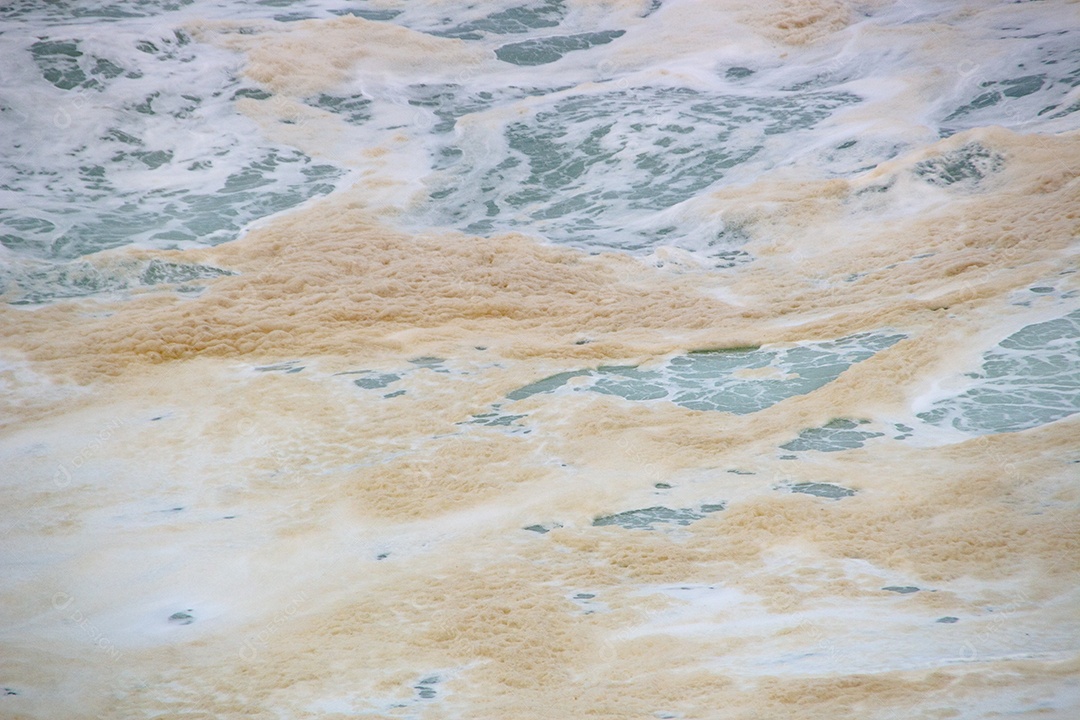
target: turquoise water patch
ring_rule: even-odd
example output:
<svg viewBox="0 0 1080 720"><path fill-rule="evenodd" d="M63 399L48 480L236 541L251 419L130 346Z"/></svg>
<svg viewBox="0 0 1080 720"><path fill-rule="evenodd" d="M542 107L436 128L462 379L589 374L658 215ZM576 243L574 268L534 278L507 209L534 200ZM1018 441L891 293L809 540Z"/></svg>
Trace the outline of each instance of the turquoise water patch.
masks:
<svg viewBox="0 0 1080 720"><path fill-rule="evenodd" d="M1026 125L1036 119L1059 119L1080 110L1080 103L1070 100L1074 88L1080 85L1080 30L1064 26L1052 32L1028 32L1017 27L1018 38L1030 41L1023 52L1011 57L1004 53L999 61L981 57L961 64L957 69L963 74L962 92L954 103L946 106L941 131L943 137L976 126L999 125L1010 127Z"/></svg>
<svg viewBox="0 0 1080 720"><path fill-rule="evenodd" d="M1080 411L1080 309L1063 317L1026 326L984 354L980 371L967 374L971 386L958 395L934 402L931 410L918 414L919 419L940 426L947 425L966 432L981 434L1019 431L1056 421Z"/></svg>
<svg viewBox="0 0 1080 720"><path fill-rule="evenodd" d="M372 101L362 94L344 95L334 95L323 93L306 100L306 104L336 114L349 124L360 125L371 119L372 115Z"/></svg>
<svg viewBox="0 0 1080 720"><path fill-rule="evenodd" d="M423 356L410 359L403 365L391 371L383 370L361 369L335 373L336 376L352 377L352 385L364 391L390 391L378 393L385 400L405 395L409 392L400 386L394 387L404 379L416 377L419 372L427 371L442 375L461 374L468 375L468 372L461 373L448 367L446 359L430 356ZM510 423L497 422L488 417L476 418L459 424L476 424L501 425ZM366 394L367 398L373 397Z"/></svg>
<svg viewBox="0 0 1080 720"><path fill-rule="evenodd" d="M498 144L485 137L483 147L473 147L465 138L443 150L452 161L445 166L446 172L432 181L427 212L434 225L452 224L469 233L484 234L524 227L539 229L550 240L580 245L628 248L670 243L671 237L628 236L627 226L687 200L723 179L730 170L750 160L783 136L812 128L840 108L861 101L854 93L830 91L787 92L753 96L715 94L686 88L638 87L626 89L558 97L540 105L525 119L508 124Z"/></svg>
<svg viewBox="0 0 1080 720"><path fill-rule="evenodd" d="M351 8L341 10L331 9L329 13L340 16L351 15L372 21L383 22L390 21L402 14L403 10L389 9L372 9Z"/></svg>
<svg viewBox="0 0 1080 720"><path fill-rule="evenodd" d="M298 363L301 361L292 360L265 366L258 366L253 369L257 372L280 372L286 374L295 374L303 371L306 367Z"/></svg>
<svg viewBox="0 0 1080 720"><path fill-rule="evenodd" d="M135 23L110 28L110 38L70 36L75 27L12 37L3 50L12 77L35 91L5 96L0 121L0 243L22 260L57 262L58 267L46 272L61 275L72 270L62 263L103 250L136 243L156 249L215 244L236 238L250 222L332 192L346 171L291 148L251 142L252 126L235 112L235 100L269 98L264 91L246 85L235 76L230 55L193 42L184 31ZM364 113L363 98L318 98L355 121ZM116 3L100 7L139 7L147 12L168 9L163 3ZM85 294L57 291L57 297Z"/></svg>
<svg viewBox="0 0 1080 720"><path fill-rule="evenodd" d="M523 528L524 530L543 535L556 528L561 527L561 525L557 523L552 523L547 525L539 524L530 525Z"/></svg>
<svg viewBox="0 0 1080 720"><path fill-rule="evenodd" d="M608 610L607 604L597 600L597 593L593 592L578 592L570 596L570 600L580 607L585 615L591 614Z"/></svg>
<svg viewBox="0 0 1080 720"><path fill-rule="evenodd" d="M8 303L23 305L38 304L60 299L84 297L102 293L125 291L133 288L163 285L176 285L179 292L201 291L204 281L236 273L211 266L189 263L175 263L154 259L147 262L127 262L112 266L98 267L86 261L32 265L11 265L0 268L0 295L5 295Z"/></svg>
<svg viewBox="0 0 1080 720"><path fill-rule="evenodd" d="M467 422L470 424L481 425L491 427L511 427L517 425L519 421L527 417L526 415L518 415L505 413L498 411L483 413L475 415Z"/></svg>
<svg viewBox="0 0 1080 720"><path fill-rule="evenodd" d="M427 700L434 699L437 694L435 687L440 681L439 676L429 676L420 680L413 688L417 691L417 697L422 700Z"/></svg>
<svg viewBox="0 0 1080 720"><path fill-rule="evenodd" d="M495 51L497 59L513 64L523 66L541 65L557 61L567 53L609 43L625 34L622 30L605 31L532 39L499 47Z"/></svg>
<svg viewBox="0 0 1080 720"><path fill-rule="evenodd" d="M434 134L443 134L451 132L454 128L458 118L470 113L482 111L492 106L496 100L496 93L484 90L470 95L459 83L426 83L409 86L409 105L430 110L435 117L431 130ZM435 158L434 167L438 168L461 157L461 150L450 147L442 149L442 158Z"/></svg>
<svg viewBox="0 0 1080 720"><path fill-rule="evenodd" d="M1019 98L1036 92L1042 89L1048 80L1046 74L1037 74L999 80L985 81L980 84L981 92L965 104L955 109L945 120L954 120L982 109L994 106L1010 98Z"/></svg>
<svg viewBox="0 0 1080 720"><path fill-rule="evenodd" d="M410 359L408 363L417 369L428 369L440 373L449 373L450 371L445 365L445 360L441 358L430 356L424 356L416 358Z"/></svg>
<svg viewBox="0 0 1080 720"><path fill-rule="evenodd" d="M732 152L728 136L733 130L748 123L759 124L765 136L811 127L839 106L859 100L853 95L823 92L812 99L793 96L766 98L712 96L683 88L638 88L596 96L576 96L559 101L550 110L538 112L532 122L512 124L506 132L510 147L528 160L530 171L523 190L506 198L510 207L522 207L542 199L550 204L532 214L537 218L559 217L589 199L585 194L563 199L564 193L582 190L590 171L604 172L615 166L632 171L630 186L593 194L616 194L631 201L631 206L658 210L689 198L723 175L723 170L756 153L760 148L752 147ZM632 139L645 135L650 144L639 147Z"/></svg>
<svg viewBox="0 0 1080 720"><path fill-rule="evenodd" d="M930 159L917 163L914 168L914 174L930 184L943 187L958 183L976 184L985 177L1002 169L1005 163L1003 156L977 143L970 143L955 151L945 153L939 157Z"/></svg>
<svg viewBox="0 0 1080 720"><path fill-rule="evenodd" d="M797 439L780 446L783 449L793 451L806 451L811 450L823 452L834 452L862 447L866 440L883 436L883 433L859 429L861 425L869 424L868 420L854 420L843 418L836 418L818 428L812 428L802 431Z"/></svg>
<svg viewBox="0 0 1080 720"><path fill-rule="evenodd" d="M892 436L892 439L897 440L905 440L913 436L914 428L902 423L892 423L890 432L895 431L898 433Z"/></svg>
<svg viewBox="0 0 1080 720"><path fill-rule="evenodd" d="M146 266L139 278L141 283L147 285L185 283L194 280L212 278L227 275L235 275L233 272L209 266L201 265L169 262L153 259Z"/></svg>
<svg viewBox="0 0 1080 720"><path fill-rule="evenodd" d="M1035 285L1013 292L1010 298L1011 304L1024 307L1032 307L1038 304L1059 304L1063 301L1080 296L1080 290L1059 288L1054 280L1049 280L1042 284ZM1070 269L1059 273L1063 275L1075 274L1075 270Z"/></svg>
<svg viewBox="0 0 1080 720"><path fill-rule="evenodd" d="M214 178L213 160L181 167L184 163L169 149L148 147L141 139L116 129L105 136L94 150L83 148L69 156L71 163L79 163L85 151L85 163L68 172L57 169L50 179L36 178L29 168L15 168L15 174L26 179L24 198L41 192L43 200L32 209L0 209L0 244L21 254L57 260L73 258L140 241L168 247L181 243L217 244L235 238L248 222L299 205L312 197L330 193L344 171L330 165L316 163L299 151L269 149L260 157L227 175L214 192L199 191L199 177ZM153 174L156 170L169 174L169 186L156 189L122 189L112 179L119 175L128 186L133 173ZM108 159L89 156L113 145ZM146 186L152 188L160 181L147 177Z"/></svg>
<svg viewBox="0 0 1080 720"><path fill-rule="evenodd" d="M400 375L389 373L364 373L363 377L358 378L353 381L356 386L363 389L380 389L385 388L401 379Z"/></svg>
<svg viewBox="0 0 1080 720"><path fill-rule="evenodd" d="M514 434L529 434L528 414L514 410L513 403L531 397L563 391L599 393L618 396L631 401L669 401L690 409L745 414L759 411L790 397L809 393L835 379L846 369L903 339L905 335L885 333L863 333L833 341L802 344L785 348L738 348L695 352L672 358L656 369L643 370L635 366L602 366L594 370L577 370L558 373L509 392L505 401L492 404L487 412L476 414L463 423L503 429ZM859 423L840 419L815 432L807 431L795 441L799 446L784 449L847 449L858 436L860 442L883 433L855 430Z"/></svg>
<svg viewBox="0 0 1080 720"><path fill-rule="evenodd" d="M513 400L558 390L573 378L587 377L589 381L572 386L573 392L589 391L618 396L633 401L666 400L693 410L732 412L738 414L757 412L790 397L809 393L835 379L849 366L866 359L904 338L901 334L865 333L827 342L807 343L785 348L750 348L702 351L674 357L658 368L645 370L634 366L603 366L595 370L560 373L512 392L506 397Z"/></svg>
<svg viewBox="0 0 1080 720"><path fill-rule="evenodd" d="M664 524L671 524L683 526L689 525L711 513L722 511L726 506L722 503L704 504L697 508L687 508L675 509L659 506L626 511L616 514L598 517L593 520L593 526L608 526L615 525L626 529L655 530L655 525Z"/></svg>
<svg viewBox="0 0 1080 720"><path fill-rule="evenodd" d="M91 19L103 21L115 21L133 18L150 17L178 10L193 4L196 0L115 0L104 2L83 3L75 2L43 2L39 0L12 0L0 6L0 20L26 19L32 17L39 20L54 20L60 23L69 23L74 19Z"/></svg>
<svg viewBox="0 0 1080 720"><path fill-rule="evenodd" d="M524 399L533 395L551 392L563 386L570 380L576 377L583 377L592 375L590 371L571 371L556 374L534 383L532 383L507 394L507 399L513 401Z"/></svg>
<svg viewBox="0 0 1080 720"><path fill-rule="evenodd" d="M405 93L410 105L430 114L429 118L422 119L421 123L434 135L448 135L454 131L460 118L473 113L481 113L499 105L508 105L527 97L538 96L557 91L561 88L526 86L510 86L477 90L471 90L458 83L421 83L408 86ZM433 170L444 170L461 162L464 155L462 148L452 142L440 144L431 160ZM435 187L431 194L432 200L440 200L453 193L455 186L441 187ZM511 157L503 160L503 169L514 168L520 163L520 159Z"/></svg>
<svg viewBox="0 0 1080 720"><path fill-rule="evenodd" d="M137 64L114 57L101 56L82 50L82 40L62 37L53 38L43 37L28 47L29 54L44 79L58 90L105 91L117 77L128 80L140 80L144 75ZM181 54L190 51L191 38L183 30L174 30L171 34L152 39L143 39L135 42L135 49L142 53L155 56L160 60L181 60ZM153 95L160 96L161 91L154 91Z"/></svg>
<svg viewBox="0 0 1080 720"><path fill-rule="evenodd" d="M44 78L58 89L69 90L78 87L85 89L96 89L102 86L102 80L108 80L123 74L124 70L108 59L84 55L75 41L42 40L31 46L30 51Z"/></svg>
<svg viewBox="0 0 1080 720"><path fill-rule="evenodd" d="M440 36L468 40L482 39L486 35L521 34L540 29L557 27L562 21L566 13L566 9L562 0L545 0L537 3L523 5L496 12L479 19L464 22L448 29L433 30L432 34Z"/></svg>
<svg viewBox="0 0 1080 720"><path fill-rule="evenodd" d="M794 483L786 488L792 493L805 494L828 499L838 499L853 496L856 492L848 488L830 483L810 482Z"/></svg>

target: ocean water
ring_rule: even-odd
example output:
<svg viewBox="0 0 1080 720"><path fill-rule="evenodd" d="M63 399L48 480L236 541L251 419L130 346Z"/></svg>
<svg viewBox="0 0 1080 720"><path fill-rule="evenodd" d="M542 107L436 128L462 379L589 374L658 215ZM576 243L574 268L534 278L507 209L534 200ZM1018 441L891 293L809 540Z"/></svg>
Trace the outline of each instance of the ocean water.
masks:
<svg viewBox="0 0 1080 720"><path fill-rule="evenodd" d="M1077 718L1080 698L1080 4L1063 1L959 4L942 0L495 0L472 4L427 0L195 0L22 2L0 6L0 716L15 718Z"/></svg>

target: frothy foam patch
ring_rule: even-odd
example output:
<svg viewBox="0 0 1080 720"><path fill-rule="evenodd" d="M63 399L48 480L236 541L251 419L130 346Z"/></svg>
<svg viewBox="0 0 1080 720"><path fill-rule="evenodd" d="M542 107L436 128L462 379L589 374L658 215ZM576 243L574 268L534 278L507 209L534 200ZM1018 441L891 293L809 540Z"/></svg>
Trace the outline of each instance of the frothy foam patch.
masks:
<svg viewBox="0 0 1080 720"><path fill-rule="evenodd" d="M952 398L935 401L932 408L919 414L920 419L937 424L948 424L960 430L978 433L1018 431L1061 419L1080 411L1080 311L1075 311L1060 318L1028 326L1004 339L994 348L984 354L981 370L965 374L973 386Z"/></svg>
<svg viewBox="0 0 1080 720"><path fill-rule="evenodd" d="M1075 354L1080 143L1068 105L1071 67L1061 2L960 9L939 4L671 2L350 3L320 2L237 5L109 3L77 24L25 3L0 12L29 31L0 48L12 61L13 106L38 120L19 168L42 171L7 188L28 244L3 248L8 302L0 307L0 507L7 581L0 593L4 714L32 717L360 714L383 717L707 717L864 717L1075 714L1080 556ZM190 127L167 111L171 87L195 92L222 123L212 172L243 175L250 198L305 191L304 173L243 174L270 149L294 167L332 166L341 188L257 224L215 184L214 202L244 236L223 244L215 229L180 242L107 232L110 250L46 259L58 190L79 185L65 169L118 150L88 211L140 212L209 188L154 194L152 164ZM103 99L49 145L47 119L74 94ZM509 216L499 203L527 189L543 195ZM101 140L94 121L139 141ZM477 187L452 186L453 172L469 167ZM988 74L963 72L976 56ZM710 152L747 160L727 167ZM521 64L498 59L511 46Z"/></svg>

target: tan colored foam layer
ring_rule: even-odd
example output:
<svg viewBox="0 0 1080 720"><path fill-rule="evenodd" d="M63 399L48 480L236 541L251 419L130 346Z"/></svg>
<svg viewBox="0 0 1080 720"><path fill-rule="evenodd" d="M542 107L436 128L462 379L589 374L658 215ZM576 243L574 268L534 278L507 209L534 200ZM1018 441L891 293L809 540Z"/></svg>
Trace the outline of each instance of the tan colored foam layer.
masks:
<svg viewBox="0 0 1080 720"><path fill-rule="evenodd" d="M409 77L428 78L450 66L468 67L486 56L460 40L439 38L392 24L375 22L347 14L338 19L287 23L238 23L234 22L198 23L191 28L198 39L246 53L249 62L244 73L251 79L276 93L296 97L305 97L335 88L358 74L367 77L391 74L396 78Z"/></svg>
<svg viewBox="0 0 1080 720"><path fill-rule="evenodd" d="M309 708L324 699L391 716L394 701L411 702L421 676L436 675L450 715L534 717L680 712L698 718L706 707L731 707L736 716L838 717L853 707L868 717L918 707L934 712L1021 686L1055 687L1076 619L1060 609L1079 573L1080 536L1070 449L1076 421L936 449L882 444L793 464L774 459L776 446L831 418L905 408L926 372L949 371L954 355L1000 322L1005 293L1065 266L1076 231L1077 183L1057 159L1077 153L1075 138L1037 139L987 131L943 142L937 153L977 140L1007 157L1005 168L982 187L931 189L912 218L888 196L869 206L857 190L878 182L913 183L911 157L851 183L763 184L716 194L717 210L747 217L757 261L740 275L665 274L615 256L588 257L521 238L411 237L389 229L347 194L283 218L228 246L182 256L238 271L191 300L153 292L108 306L66 302L32 312L4 310L8 345L61 384L77 380L70 405L47 405L49 420L18 406L37 386L12 374L13 406L43 436L84 415L82 439L52 435L55 448L90 447L67 487L49 487L50 464L25 460L39 491L5 487L6 506L66 512L71 522L25 520L19 532L78 559L78 537L93 536L100 563L76 560L53 567L52 581L12 587L21 618L58 619L49 599L63 587L116 638L127 638L108 589L133 541L152 554L183 548L204 571L146 581L151 566L130 566L135 598L228 581L199 548L202 520L136 525L119 536L101 535L120 506L142 507L152 497L219 517L239 513L253 597L229 600L216 627L166 653L126 640L118 666L95 680L115 693L99 706L237 716L251 707ZM815 393L739 417L593 395L520 401L540 423L534 436L515 436L459 425L513 389L555 371L700 346L830 337L884 326L913 334ZM955 633L948 652L980 656L980 681L962 666L877 670L833 613L847 603L855 627L870 630L874 613L892 613L917 644ZM592 516L665 502L649 496L661 478L688 504L726 500L728 507L675 534L590 527ZM406 396L366 404L327 372L370 368L391 371L421 354L455 358L452 374L420 368L403 380ZM747 664L764 646L780 654L831 646L819 671L785 678L755 675ZM711 612L660 593L657 588L689 584L724 588L744 599ZM858 491L839 503L782 491L791 482L833 482ZM251 365L288 359L315 363L299 374L251 371ZM1045 657L1014 663L1025 631L1037 633ZM680 633L663 618L691 611L700 631ZM710 299L705 289L725 283L745 308ZM571 596L591 592L605 608L590 615ZM57 648L91 641L70 631L52 633ZM923 589L903 598L880 588L909 582ZM544 521L564 525L543 536L519 528ZM94 472L116 472L114 483L85 485ZM1049 621L1059 624L1060 643L1042 636ZM374 559L380 537L391 538L383 561ZM764 624L735 632L751 613ZM948 614L963 618L956 626L933 623ZM127 677L154 678L139 691ZM146 467L141 493L132 472ZM125 418L106 437L110 417ZM1011 619L995 625L994 607Z"/></svg>
<svg viewBox="0 0 1080 720"><path fill-rule="evenodd" d="M987 128L955 136L846 182L771 177L710 196L714 212L746 229L755 263L732 272L668 272L616 255L589 256L524 237L409 236L368 205L361 187L273 221L218 249L162 255L234 270L196 297L149 291L121 300L62 302L36 311L3 306L4 456L13 472L0 486L6 532L20 558L1 595L7 627L1 668L21 690L12 717L253 716L617 718L673 713L690 718L952 717L970 707L1006 708L1019 697L1053 700L1076 678L1076 596L1080 551L1075 418L1027 431L932 448L894 441L791 463L777 458L777 446L833 418L902 414L931 379L963 371L1030 311L1009 304L1009 293L1072 268L1080 229L1080 136L1032 137ZM509 392L558 371L658 359L687 349L834 338L887 327L910 336L819 390L744 417L594 395L537 395L514 406L532 414L535 430L515 436L466 424ZM344 20L287 31L267 44L227 35L283 94L316 92L365 60L365 41L418 49L416 34ZM918 163L978 142L1002 156L1001 169L976 182L934 187L913 173ZM728 507L686 527L649 532L590 525L596 516L663 504L685 507L721 501ZM800 43L847 20L840 6L822 4L777 20L786 42ZM276 67L274 57L305 57L323 29L351 50L316 66ZM360 392L342 372L402 372L401 397ZM793 482L833 482L858 492L838 502L789 492ZM464 62L458 45L426 40L437 58ZM447 357L450 373L408 364L421 356ZM164 618L190 607L198 620L190 626L169 625ZM417 685L434 676L438 701L418 699ZM292 359L302 372L254 369ZM909 585L920 592L901 595L882 588Z"/></svg>

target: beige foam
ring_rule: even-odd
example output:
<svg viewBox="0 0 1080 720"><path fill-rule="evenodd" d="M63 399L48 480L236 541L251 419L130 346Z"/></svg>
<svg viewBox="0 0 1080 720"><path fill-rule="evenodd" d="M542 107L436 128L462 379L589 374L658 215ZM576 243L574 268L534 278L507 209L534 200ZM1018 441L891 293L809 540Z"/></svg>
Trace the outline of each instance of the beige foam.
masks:
<svg viewBox="0 0 1080 720"><path fill-rule="evenodd" d="M736 717L951 716L970 708L1065 695L1077 672L1075 599L1080 548L1074 418L1035 429L933 448L890 441L792 463L777 459L776 447L833 418L903 414L930 378L960 372L1033 311L1009 305L1009 293L1072 268L1080 226L1080 135L1025 136L991 128L956 135L845 182L774 175L711 195L712 211L747 228L754 263L729 272L668 272L616 255L590 256L523 236L407 235L356 188L284 216L216 249L161 255L234 270L196 297L151 291L120 299L66 301L31 311L3 306L4 454L15 474L0 489L21 564L4 595L4 670L24 691L14 714L29 717L162 714L245 718L254 712L385 717L623 717L665 713ZM834 338L888 327L910 336L817 391L747 416L698 412L667 403L633 403L598 394L538 395L513 405L532 414L533 432L511 435L466 424L515 389L559 371L650 361L690 349ZM344 20L218 38L248 53L260 81L297 96L343 81L368 58L363 40L416 50L414 34ZM934 188L912 173L917 164L976 142L1003 156L1002 168L976 183ZM726 500L728 507L684 528L648 531L590 525L596 516L669 503L674 507ZM846 22L842 7L822 4L777 21L786 43L813 42L818 30ZM336 372L403 372L399 398L362 393ZM792 482L833 482L858 492L838 502L786 492ZM324 29L334 50L316 64L277 68L273 56L308 56ZM198 621L169 627L166 611L192 597ZM409 366L422 355L447 358L451 373ZM457 44L433 41L434 57L466 62ZM415 687L432 676L439 700L424 705ZM289 359L306 367L294 374L254 368ZM679 600L682 587L718 593L716 601ZM94 619L97 636L71 619L74 608ZM877 649L879 636L905 638L905 647ZM903 597L881 588L911 583L921 592ZM94 645L102 636L121 654L117 660ZM75 604L57 610L54 593L65 592ZM716 300L718 287L743 305ZM521 529L546 522L547 535Z"/></svg>

